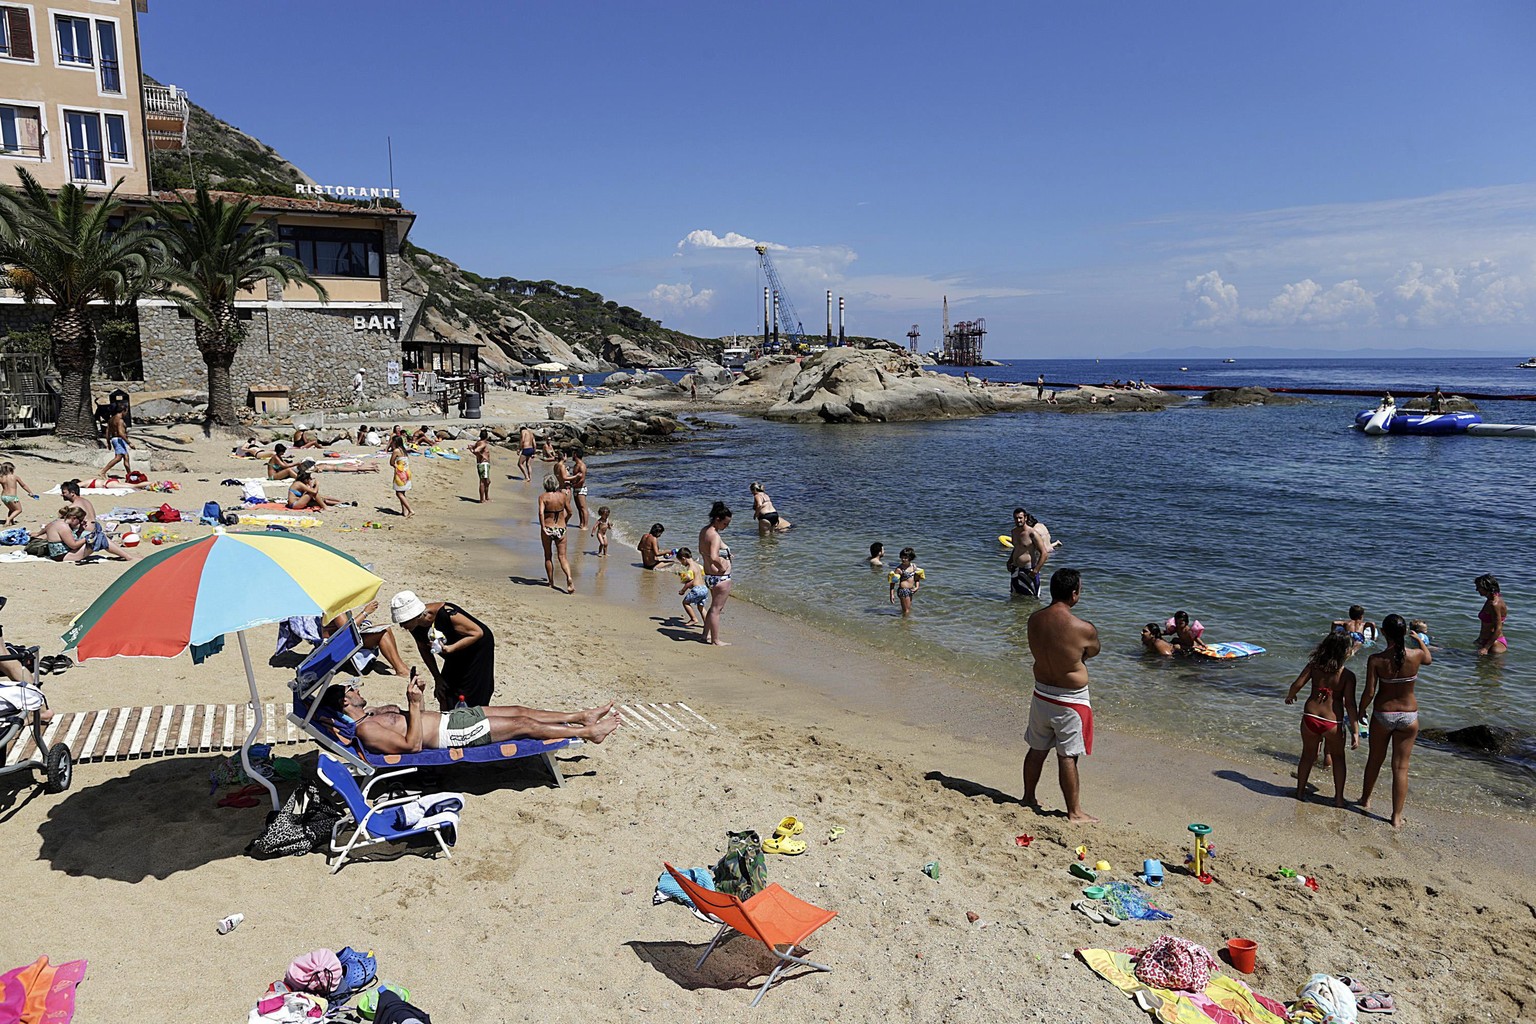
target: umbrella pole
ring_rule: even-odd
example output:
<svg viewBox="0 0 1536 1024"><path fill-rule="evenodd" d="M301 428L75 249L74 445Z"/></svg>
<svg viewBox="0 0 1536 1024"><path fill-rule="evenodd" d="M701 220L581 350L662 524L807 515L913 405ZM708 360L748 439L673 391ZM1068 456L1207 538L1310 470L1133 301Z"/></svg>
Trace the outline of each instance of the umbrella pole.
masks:
<svg viewBox="0 0 1536 1024"><path fill-rule="evenodd" d="M280 801L276 787L267 777L258 773L253 767L250 760L250 749L256 738L260 734L264 724L264 708L257 691L257 687L244 631L237 632L242 657L249 685L252 706L254 710L254 723L241 748L241 762L247 776L265 787L270 794L274 811L280 809Z"/></svg>

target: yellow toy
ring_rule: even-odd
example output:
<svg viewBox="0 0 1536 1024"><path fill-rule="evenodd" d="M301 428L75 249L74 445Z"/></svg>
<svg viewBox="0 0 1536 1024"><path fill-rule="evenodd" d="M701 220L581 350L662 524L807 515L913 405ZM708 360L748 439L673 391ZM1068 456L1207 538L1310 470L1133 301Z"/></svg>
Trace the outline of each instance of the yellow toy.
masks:
<svg viewBox="0 0 1536 1024"><path fill-rule="evenodd" d="M1192 823L1187 828L1194 837L1192 864L1194 876L1198 877L1206 874L1206 862L1211 853L1207 838L1214 830L1208 825L1200 823Z"/></svg>

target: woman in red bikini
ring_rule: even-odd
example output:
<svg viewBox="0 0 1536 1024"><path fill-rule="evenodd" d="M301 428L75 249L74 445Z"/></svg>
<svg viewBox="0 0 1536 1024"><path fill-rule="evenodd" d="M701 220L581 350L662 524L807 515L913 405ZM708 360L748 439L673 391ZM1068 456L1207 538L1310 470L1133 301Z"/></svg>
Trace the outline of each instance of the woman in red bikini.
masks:
<svg viewBox="0 0 1536 1024"><path fill-rule="evenodd" d="M1506 653L1509 647L1504 634L1504 624L1508 614L1507 606L1500 592L1500 584L1493 574L1484 574L1476 578L1475 583L1478 594L1486 599L1478 614L1481 624L1476 653L1480 656Z"/></svg>
<svg viewBox="0 0 1536 1024"><path fill-rule="evenodd" d="M1304 800L1309 776L1317 757L1319 746L1325 746L1331 762L1335 783L1334 806L1343 807L1347 770L1344 747L1344 724L1347 714L1352 750L1359 746L1358 724L1359 718L1355 697L1356 675L1344 666L1353 650L1353 643L1347 633L1330 632L1314 649L1307 664L1290 688L1285 700L1286 705L1293 704L1303 686L1310 681L1312 689L1305 703L1300 729L1303 746L1297 777L1296 799Z"/></svg>
<svg viewBox="0 0 1536 1024"><path fill-rule="evenodd" d="M1390 747L1392 758L1392 827L1401 828L1408 789L1408 770L1411 752L1419 730L1415 685L1421 668L1432 663L1432 654L1417 636L1413 636L1413 648L1407 646L1407 623L1400 614L1387 615L1381 625L1387 650L1370 656L1367 662L1367 677L1360 709L1362 716L1369 712L1374 699L1375 709L1371 717L1370 746L1360 803L1363 811L1369 812L1372 792Z"/></svg>

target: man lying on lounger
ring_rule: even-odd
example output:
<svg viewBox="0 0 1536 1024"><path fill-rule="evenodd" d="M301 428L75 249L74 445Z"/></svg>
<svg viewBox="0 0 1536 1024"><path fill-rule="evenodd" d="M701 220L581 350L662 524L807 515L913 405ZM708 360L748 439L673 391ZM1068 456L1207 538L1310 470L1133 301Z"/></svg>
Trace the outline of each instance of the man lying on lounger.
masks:
<svg viewBox="0 0 1536 1024"><path fill-rule="evenodd" d="M322 699L322 706L334 714L347 716L356 722L356 737L368 751L381 754L415 753L422 750L473 747L522 738L543 739L579 738L601 744L619 725L620 719L611 702L605 706L572 712L548 711L519 706L458 708L444 714L423 709L424 685L413 667L407 689L407 708L392 705L369 709L366 700L355 686L331 685Z"/></svg>

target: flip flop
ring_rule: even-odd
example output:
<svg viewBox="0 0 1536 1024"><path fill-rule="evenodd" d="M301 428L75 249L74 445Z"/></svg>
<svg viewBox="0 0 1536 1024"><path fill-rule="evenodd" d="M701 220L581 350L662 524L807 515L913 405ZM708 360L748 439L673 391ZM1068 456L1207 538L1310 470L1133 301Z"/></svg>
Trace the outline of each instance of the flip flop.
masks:
<svg viewBox="0 0 1536 1024"><path fill-rule="evenodd" d="M808 847L804 841L785 836L776 835L762 842L762 849L764 853L791 856L797 856L805 853Z"/></svg>
<svg viewBox="0 0 1536 1024"><path fill-rule="evenodd" d="M258 806L260 800L255 792L264 788L257 785L252 784L222 798L217 802L217 806L223 807L248 808Z"/></svg>
<svg viewBox="0 0 1536 1024"><path fill-rule="evenodd" d="M1074 876L1089 882L1096 882L1097 878L1096 872L1087 866L1077 862L1073 862L1069 867L1069 873Z"/></svg>
<svg viewBox="0 0 1536 1024"><path fill-rule="evenodd" d="M782 819L774 831L774 836L781 838L786 838L800 835L804 830L804 825L797 817L789 816Z"/></svg>
<svg viewBox="0 0 1536 1024"><path fill-rule="evenodd" d="M840 826L832 826L829 831L828 842L834 842L846 834L847 828Z"/></svg>
<svg viewBox="0 0 1536 1024"><path fill-rule="evenodd" d="M1338 980L1346 985L1353 994L1358 997L1367 994L1368 990L1364 984L1357 979L1349 976L1339 975Z"/></svg>
<svg viewBox="0 0 1536 1024"><path fill-rule="evenodd" d="M1378 1014L1395 1014L1395 1008L1393 997L1385 992L1377 992L1357 997L1357 1007L1360 1012Z"/></svg>
<svg viewBox="0 0 1536 1024"><path fill-rule="evenodd" d="M1086 900L1080 900L1071 903L1071 909L1080 913L1094 923L1098 924L1102 924L1106 923L1105 917Z"/></svg>

